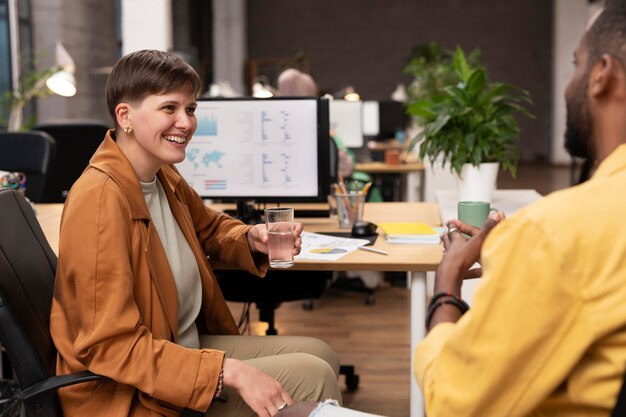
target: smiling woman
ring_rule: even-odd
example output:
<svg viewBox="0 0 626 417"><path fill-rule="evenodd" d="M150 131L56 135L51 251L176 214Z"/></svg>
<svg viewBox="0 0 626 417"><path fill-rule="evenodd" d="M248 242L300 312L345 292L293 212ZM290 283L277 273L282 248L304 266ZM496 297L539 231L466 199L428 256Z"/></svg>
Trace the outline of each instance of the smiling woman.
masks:
<svg viewBox="0 0 626 417"><path fill-rule="evenodd" d="M320 340L300 337L264 337L240 336L209 265L207 255L262 277L268 268L268 235L264 225L249 226L208 208L172 166L185 158L185 149L197 126L194 112L201 82L192 67L170 53L145 50L126 55L114 67L106 87L107 104L115 124L68 195L61 223L58 268L51 317L51 334L58 350L57 373L62 374L88 369L109 379L65 390L59 395L65 415L118 416L156 414L170 416L187 407L210 415L271 416L295 400L341 399L337 381L338 359L330 347ZM300 253L302 224L296 224L293 231L293 255Z"/></svg>

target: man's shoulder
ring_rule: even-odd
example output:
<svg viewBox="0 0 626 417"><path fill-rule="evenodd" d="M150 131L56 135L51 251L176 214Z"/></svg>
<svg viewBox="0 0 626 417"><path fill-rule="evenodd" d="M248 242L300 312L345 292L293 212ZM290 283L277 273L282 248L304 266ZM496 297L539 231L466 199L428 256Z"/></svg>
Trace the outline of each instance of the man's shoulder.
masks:
<svg viewBox="0 0 626 417"><path fill-rule="evenodd" d="M608 225L619 223L623 217L622 209L626 204L626 194L620 190L624 185L614 181L591 181L583 184L554 192L520 210L510 217L511 221L506 229L515 234L523 233L536 239L558 239L560 245L569 244L575 245L589 242L594 243L604 238L604 231Z"/></svg>

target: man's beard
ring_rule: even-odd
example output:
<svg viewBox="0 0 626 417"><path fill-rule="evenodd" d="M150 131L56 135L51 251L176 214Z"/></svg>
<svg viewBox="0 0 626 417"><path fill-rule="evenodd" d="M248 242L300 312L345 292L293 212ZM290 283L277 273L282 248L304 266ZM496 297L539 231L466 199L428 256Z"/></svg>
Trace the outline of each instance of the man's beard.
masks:
<svg viewBox="0 0 626 417"><path fill-rule="evenodd" d="M593 124L591 115L586 97L587 83L585 82L579 84L574 93L572 98L567 101L567 112L565 138L565 148L572 157L589 158L593 158L593 150L591 149Z"/></svg>

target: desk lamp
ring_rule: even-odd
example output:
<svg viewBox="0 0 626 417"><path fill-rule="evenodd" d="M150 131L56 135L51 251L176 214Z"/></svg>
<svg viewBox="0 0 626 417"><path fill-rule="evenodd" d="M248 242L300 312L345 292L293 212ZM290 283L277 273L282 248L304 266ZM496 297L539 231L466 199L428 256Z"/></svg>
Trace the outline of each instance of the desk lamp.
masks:
<svg viewBox="0 0 626 417"><path fill-rule="evenodd" d="M253 97L262 98L267 98L272 97L276 95L276 90L271 86L267 77L263 76L256 77L252 87L252 93Z"/></svg>
<svg viewBox="0 0 626 417"><path fill-rule="evenodd" d="M360 101L360 96L355 90L353 86L348 86L340 90L333 95L336 98L341 98L346 101Z"/></svg>

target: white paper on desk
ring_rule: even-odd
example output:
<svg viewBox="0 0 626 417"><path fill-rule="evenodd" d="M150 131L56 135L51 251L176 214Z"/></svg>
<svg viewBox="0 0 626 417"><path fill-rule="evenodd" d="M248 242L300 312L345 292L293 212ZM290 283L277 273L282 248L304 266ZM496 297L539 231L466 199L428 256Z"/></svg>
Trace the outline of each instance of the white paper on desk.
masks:
<svg viewBox="0 0 626 417"><path fill-rule="evenodd" d="M368 243L370 241L363 239L356 239L331 236L315 233L303 231L301 235L302 241L301 253L294 258L297 260L321 260L334 261Z"/></svg>

